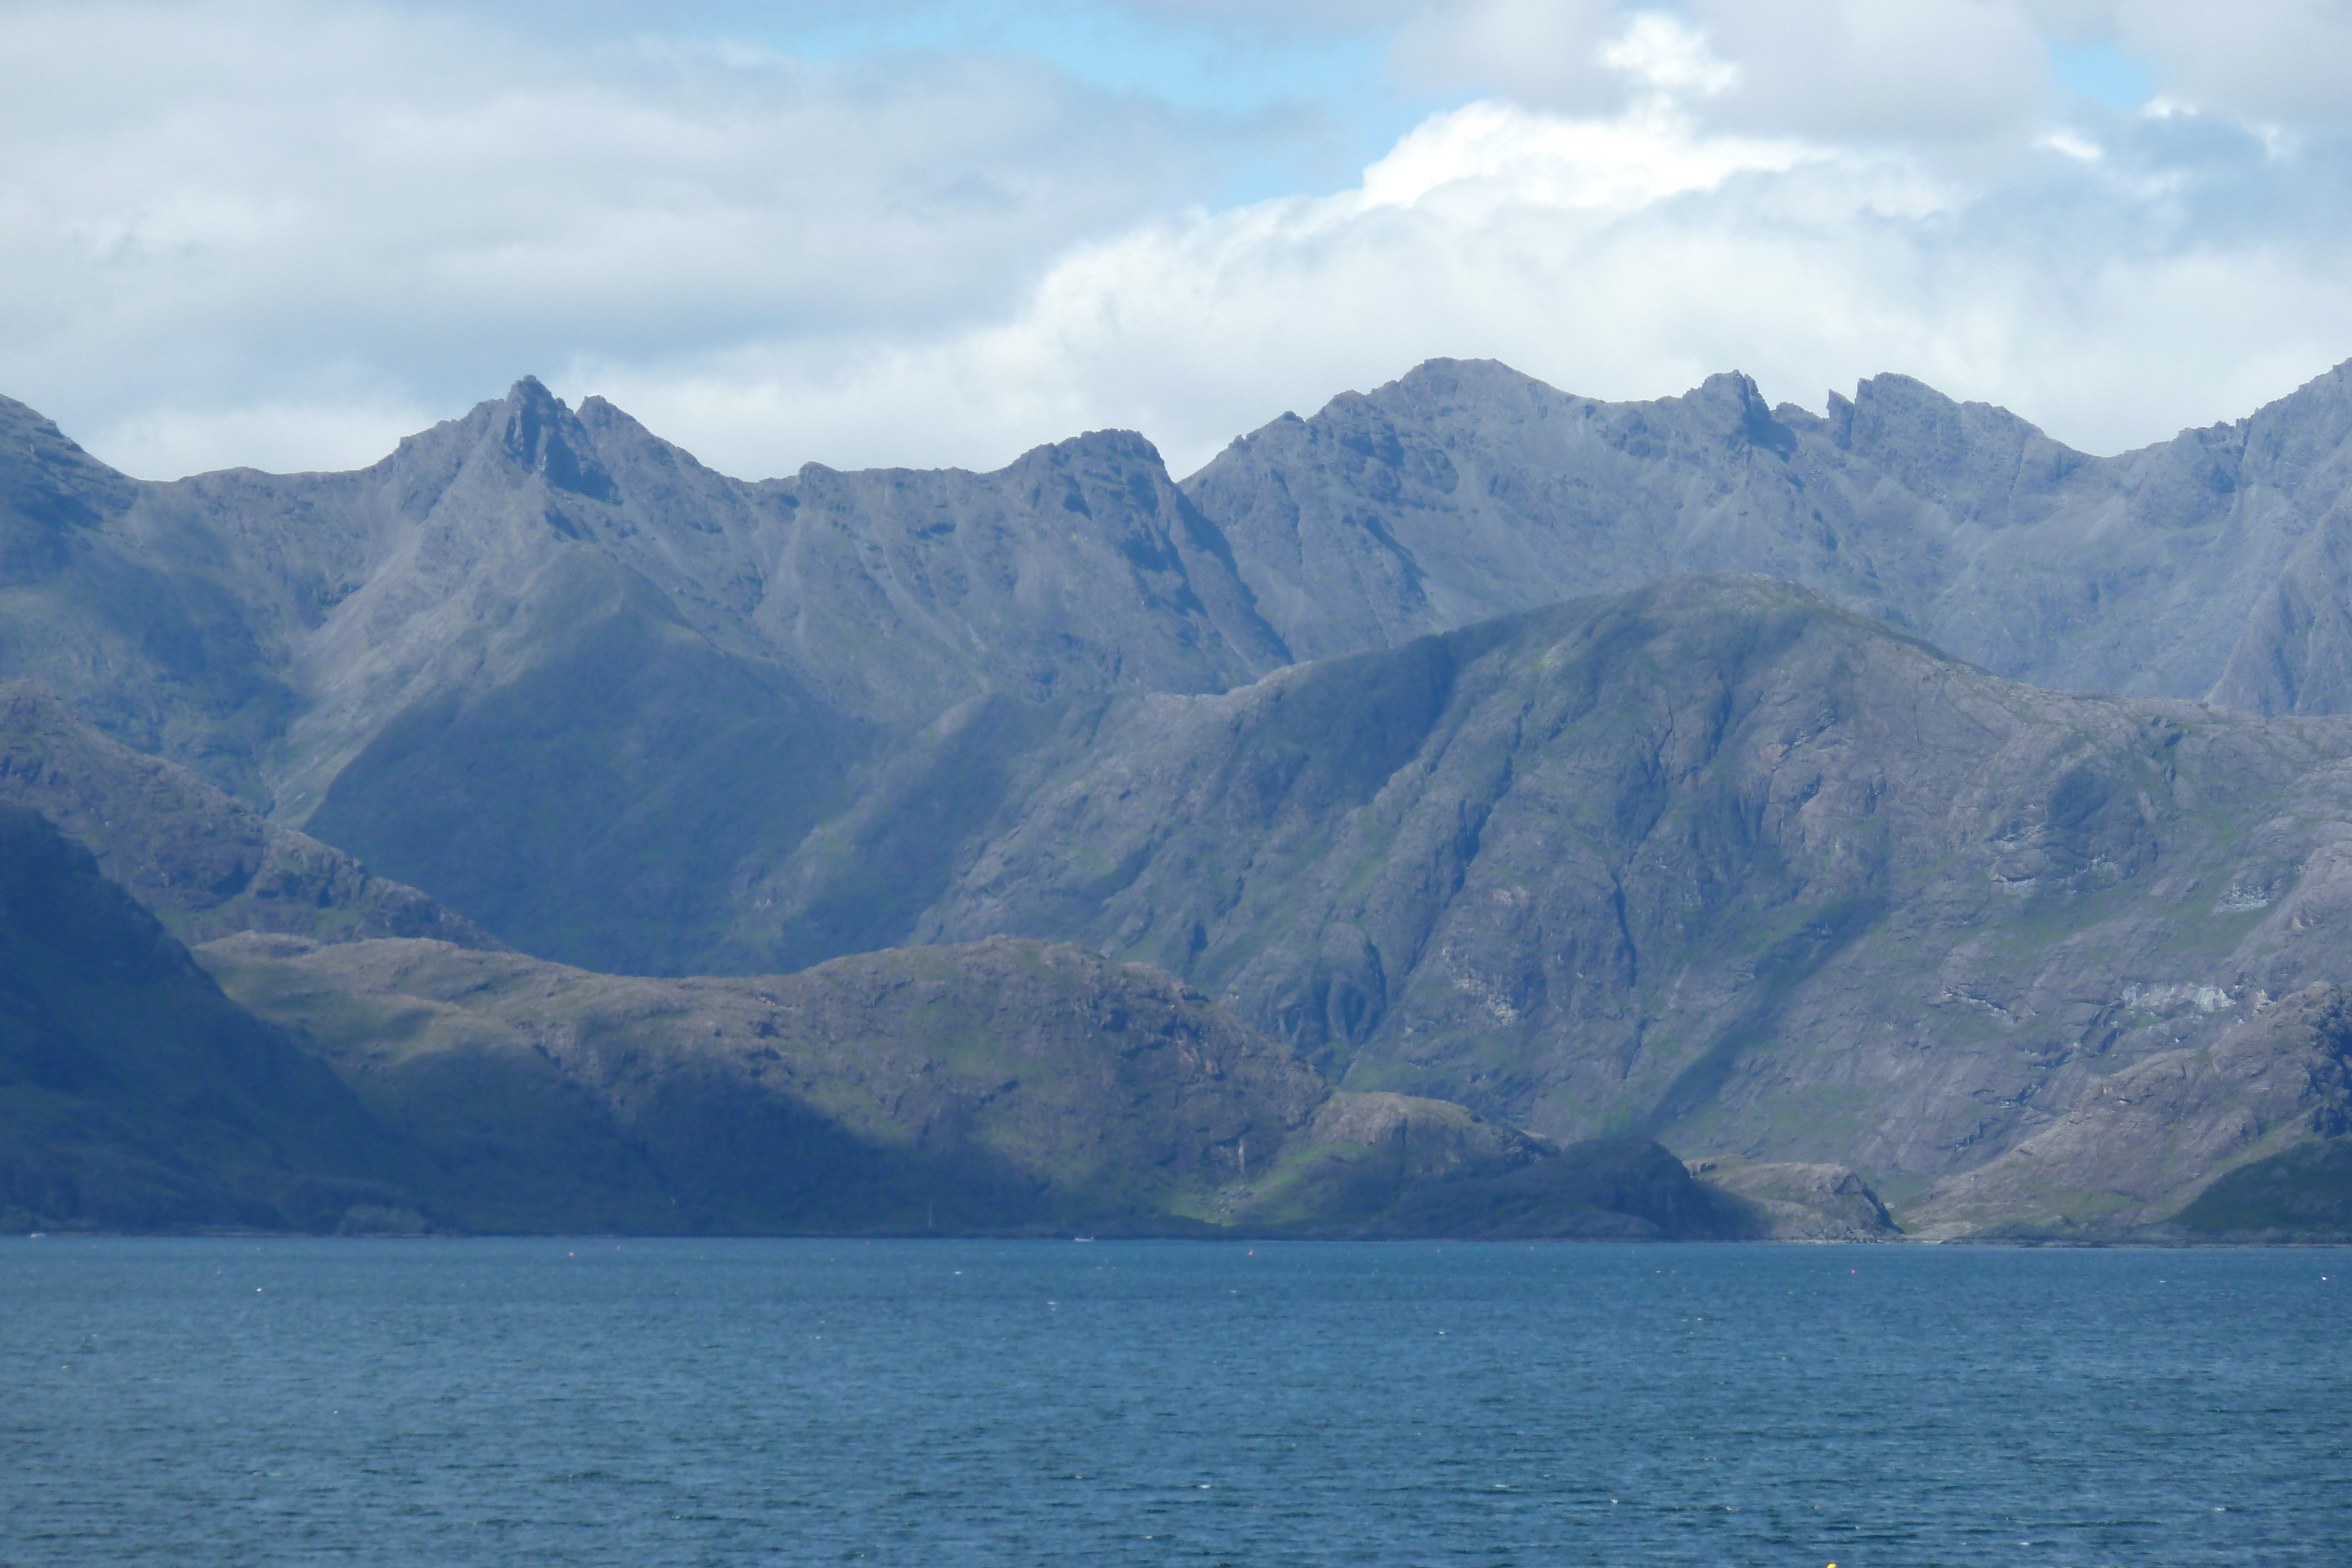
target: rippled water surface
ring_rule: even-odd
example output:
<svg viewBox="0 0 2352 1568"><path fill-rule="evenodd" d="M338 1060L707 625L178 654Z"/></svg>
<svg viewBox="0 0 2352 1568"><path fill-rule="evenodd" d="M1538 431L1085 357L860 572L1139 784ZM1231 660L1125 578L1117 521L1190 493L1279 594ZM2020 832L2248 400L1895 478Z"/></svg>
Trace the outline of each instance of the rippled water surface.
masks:
<svg viewBox="0 0 2352 1568"><path fill-rule="evenodd" d="M570 1240L370 1241L70 1239L0 1239L0 1563L43 1564L1427 1563L2352 1564L2352 1252L2003 1250L1912 1248Z"/></svg>

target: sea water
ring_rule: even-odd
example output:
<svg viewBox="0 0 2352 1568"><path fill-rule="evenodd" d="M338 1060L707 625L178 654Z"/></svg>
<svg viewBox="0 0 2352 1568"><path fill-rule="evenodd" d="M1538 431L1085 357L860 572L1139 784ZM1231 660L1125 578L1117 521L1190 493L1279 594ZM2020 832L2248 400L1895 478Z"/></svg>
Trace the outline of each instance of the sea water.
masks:
<svg viewBox="0 0 2352 1568"><path fill-rule="evenodd" d="M10 1564L2352 1564L2352 1252L1851 1247L749 1240L247 1240L0 1239L0 1563Z"/></svg>

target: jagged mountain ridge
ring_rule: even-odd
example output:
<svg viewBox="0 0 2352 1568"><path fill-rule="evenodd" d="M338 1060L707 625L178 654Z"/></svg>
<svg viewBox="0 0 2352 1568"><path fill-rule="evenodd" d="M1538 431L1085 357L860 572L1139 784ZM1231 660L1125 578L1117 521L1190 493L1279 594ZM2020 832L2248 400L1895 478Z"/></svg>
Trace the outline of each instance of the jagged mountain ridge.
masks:
<svg viewBox="0 0 2352 1568"><path fill-rule="evenodd" d="M651 593L642 612L668 617L728 657L781 673L826 708L872 722L921 721L989 689L1037 698L1064 691L1220 689L1289 660L1224 565L1223 542L1174 488L1148 442L1109 431L1037 449L994 475L896 470L841 475L811 464L793 478L749 483L720 476L594 397L575 414L528 377L506 397L413 437L368 470L279 476L238 469L169 483L132 482L96 463L23 404L0 402L0 513L7 538L11 674L39 679L137 749L189 762L299 826L357 751L396 713L451 684L496 685L512 670L482 634L527 612L551 572L560 596L586 578L612 594ZM36 609L73 612L79 647L32 647ZM204 701L205 675L238 686Z"/></svg>
<svg viewBox="0 0 2352 1568"><path fill-rule="evenodd" d="M118 741L187 765L287 825L302 826L457 906L523 946L607 968L682 973L723 948L739 866L779 855L849 802L902 732L992 693L1028 702L1117 689L1219 690L1288 659L1251 606L1220 538L1174 488L1148 443L1112 432L1039 449L996 475L827 472L751 485L714 475L597 399L574 414L528 379L504 399L413 438L372 469L336 475L218 474L155 486L112 475L21 404L0 408L0 674L40 681ZM730 967L773 970L831 956L804 946L780 952L727 952Z"/></svg>
<svg viewBox="0 0 2352 1568"><path fill-rule="evenodd" d="M877 944L938 894L951 868L900 834L901 861L857 888L812 863L869 845L942 747L971 765L937 810L961 823L996 809L1003 758L1118 693L1223 691L1300 657L1381 646L1527 605L1698 570L1754 570L1800 581L2001 672L2051 685L2224 696L2263 710L2320 711L2352 702L2334 565L2348 420L2341 371L2242 423L2109 460L2074 455L2000 410L1953 403L1905 377L1875 377L1826 419L1765 406L1744 377L1717 377L1685 398L1618 406L1570 398L1495 364L1433 361L1391 385L1265 428L1178 486L1142 438L1111 431L1035 450L997 473L824 470L752 484L716 475L598 398L572 412L530 380L355 474L271 476L240 470L155 486L113 475L21 404L0 404L0 674L40 680L118 741L186 764L285 825L304 827L531 951L607 970L787 969Z"/></svg>
<svg viewBox="0 0 2352 1568"><path fill-rule="evenodd" d="M1678 573L1756 572L1797 581L2000 674L2046 687L2203 698L2267 713L2352 712L2352 583L2344 533L2352 519L2352 364L2338 367L2247 418L2108 458L2072 451L2003 409L1953 402L1907 376L1880 375L1830 401L1827 418L1787 403L1769 408L1750 379L1725 373L1682 397L1617 405L1568 395L1493 361L1433 361L1367 394L1341 394L1308 421L1289 414L1237 441L1182 486L1226 533L1266 614L1302 658L1386 645L1581 594L1624 591Z"/></svg>

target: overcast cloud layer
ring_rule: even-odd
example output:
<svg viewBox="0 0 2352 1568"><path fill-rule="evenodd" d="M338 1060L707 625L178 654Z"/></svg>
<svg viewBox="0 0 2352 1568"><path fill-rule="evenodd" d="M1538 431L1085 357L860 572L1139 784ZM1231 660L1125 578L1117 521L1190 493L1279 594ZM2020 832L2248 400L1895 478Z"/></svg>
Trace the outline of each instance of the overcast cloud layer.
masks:
<svg viewBox="0 0 2352 1568"><path fill-rule="evenodd" d="M240 464L278 468L354 466L531 371L571 398L599 391L719 468L753 476L824 464L996 466L1033 444L1108 424L1141 428L1186 473L1238 432L1442 355L1497 357L1568 390L1612 398L1668 395L1735 366L1800 403L1887 369L2014 409L2079 447L2112 451L2249 411L2352 353L2352 4L2289 0L2218 7L2179 0L1708 0L1650 8L1581 0L1463 0L1261 7L1223 0L677 5L647 35L637 7L590 5L19 4L0 10L0 391L42 408L103 458L146 477Z"/></svg>

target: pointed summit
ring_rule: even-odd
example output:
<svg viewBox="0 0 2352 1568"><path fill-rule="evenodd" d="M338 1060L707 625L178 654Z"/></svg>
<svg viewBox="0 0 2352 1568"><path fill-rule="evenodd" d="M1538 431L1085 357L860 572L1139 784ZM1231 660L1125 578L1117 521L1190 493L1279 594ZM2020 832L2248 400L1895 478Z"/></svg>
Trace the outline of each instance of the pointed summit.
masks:
<svg viewBox="0 0 2352 1568"><path fill-rule="evenodd" d="M515 463L541 474L551 487L608 504L618 499L618 486L594 454L593 442L578 417L534 376L526 374L513 386L494 414L490 433Z"/></svg>

